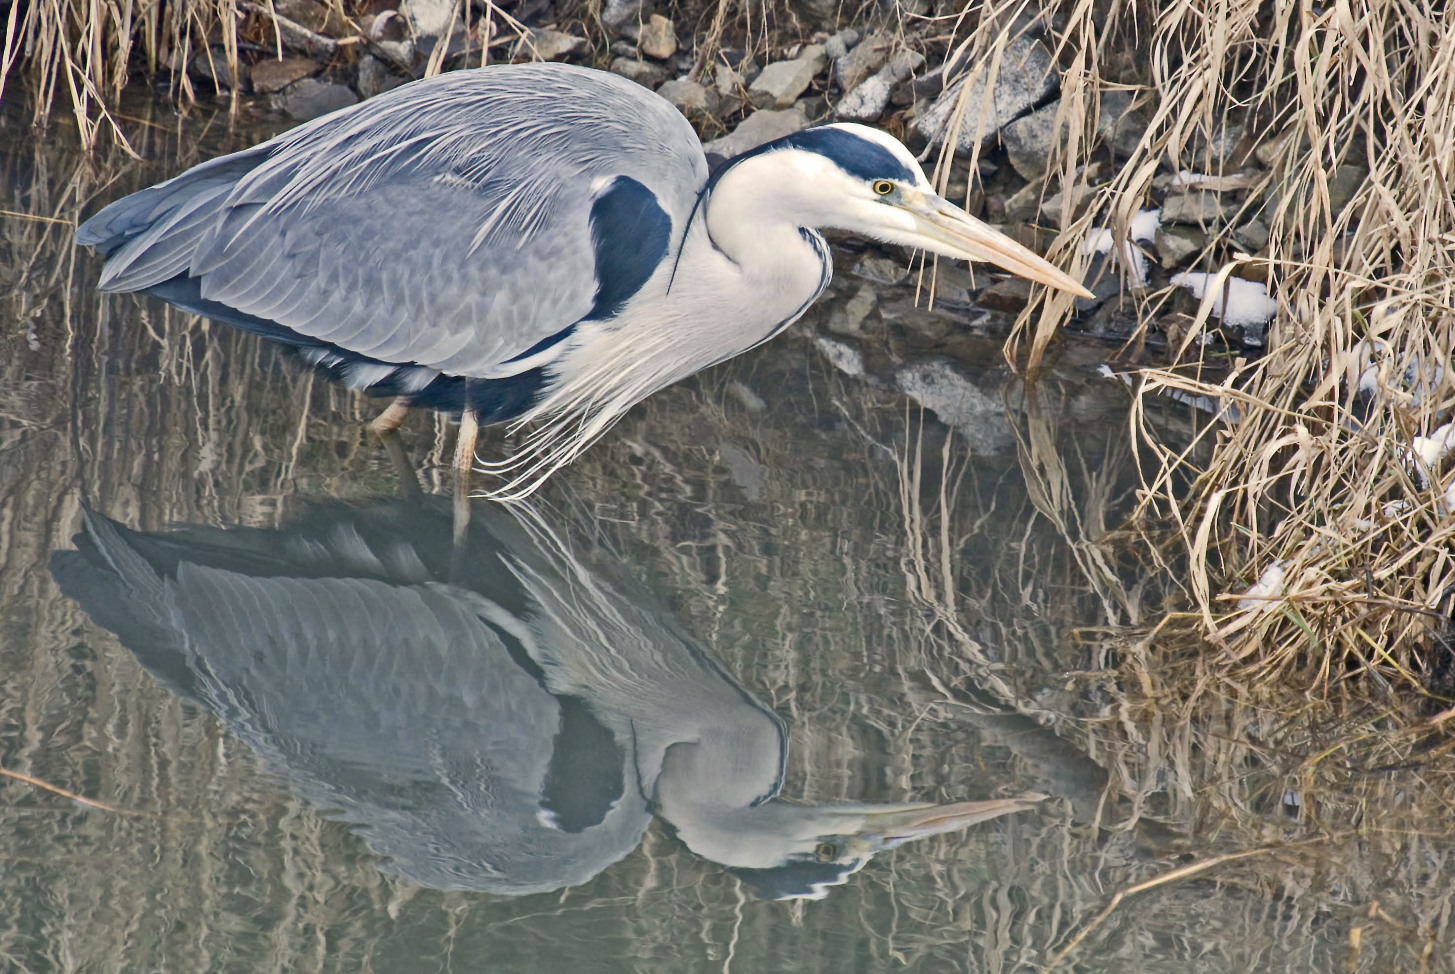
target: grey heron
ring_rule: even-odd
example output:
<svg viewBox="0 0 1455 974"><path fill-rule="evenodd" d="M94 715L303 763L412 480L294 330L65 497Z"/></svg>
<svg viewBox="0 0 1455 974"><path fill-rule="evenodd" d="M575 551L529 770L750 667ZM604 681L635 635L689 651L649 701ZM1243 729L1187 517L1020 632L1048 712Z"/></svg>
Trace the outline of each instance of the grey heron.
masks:
<svg viewBox="0 0 1455 974"><path fill-rule="evenodd" d="M885 133L861 125L836 123L802 131L731 159L711 175L699 139L683 116L663 98L614 74L561 64L523 64L459 71L405 85L113 202L80 226L75 237L105 255L101 290L151 293L179 307L293 346L307 362L368 393L396 397L375 428L393 428L410 404L461 414L456 467L473 465L479 424L532 423L535 429L511 458L488 466L507 480L499 495L522 495L575 456L637 402L657 390L766 341L800 317L828 284L833 266L820 228L834 228L956 259L986 261L1042 284L1089 296L1079 283L1028 249L936 194L909 150Z"/></svg>
<svg viewBox="0 0 1455 974"><path fill-rule="evenodd" d="M303 798L357 827L387 868L426 886L519 895L581 884L635 849L655 814L695 853L731 868L759 893L773 898L820 897L885 848L1031 807L1042 795L946 804L791 803L780 799L788 742L787 725L627 580L625 567L605 557L578 556L556 533L519 506L485 505L469 520L469 559L457 560L449 503L431 497L364 507L316 505L283 530L192 528L156 534L138 533L88 511L74 551L56 553L51 568L62 589L123 642L164 686L214 712Z"/></svg>

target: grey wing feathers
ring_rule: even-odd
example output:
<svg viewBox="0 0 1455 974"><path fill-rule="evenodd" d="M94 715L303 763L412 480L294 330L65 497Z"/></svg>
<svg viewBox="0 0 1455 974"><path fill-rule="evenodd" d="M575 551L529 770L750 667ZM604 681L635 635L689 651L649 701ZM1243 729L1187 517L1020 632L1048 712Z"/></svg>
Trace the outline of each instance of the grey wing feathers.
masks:
<svg viewBox="0 0 1455 974"><path fill-rule="evenodd" d="M691 126L664 100L615 75L560 65L512 65L456 72L394 90L349 110L314 121L247 151L219 159L109 206L78 230L78 239L109 254L101 286L112 291L143 290L184 272L200 279L202 297L284 326L303 335L387 362L415 362L451 374L490 377L512 373L508 360L588 315L597 291L590 221L593 198L615 175L628 175L648 188L672 221L675 243L707 177L706 160Z"/></svg>

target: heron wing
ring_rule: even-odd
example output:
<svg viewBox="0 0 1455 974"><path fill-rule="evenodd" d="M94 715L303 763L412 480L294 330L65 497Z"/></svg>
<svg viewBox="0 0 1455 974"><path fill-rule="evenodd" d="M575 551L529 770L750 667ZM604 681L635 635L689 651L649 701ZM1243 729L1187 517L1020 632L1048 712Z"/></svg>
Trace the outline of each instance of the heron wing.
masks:
<svg viewBox="0 0 1455 974"><path fill-rule="evenodd" d="M146 290L183 277L197 280L201 299L312 340L385 362L412 362L455 375L498 377L520 371L523 353L537 355L584 317L607 317L644 283L674 248L707 175L706 159L691 126L668 102L618 76L568 65L502 65L448 74L396 89L361 105L311 122L252 149L209 162L107 207L80 228L77 238L109 254L101 286L112 291Z"/></svg>

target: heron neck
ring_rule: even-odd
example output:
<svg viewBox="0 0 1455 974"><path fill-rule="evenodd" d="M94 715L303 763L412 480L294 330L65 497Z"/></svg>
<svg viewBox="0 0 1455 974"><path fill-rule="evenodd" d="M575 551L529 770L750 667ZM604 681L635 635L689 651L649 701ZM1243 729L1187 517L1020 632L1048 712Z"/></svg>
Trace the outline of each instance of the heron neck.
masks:
<svg viewBox="0 0 1455 974"><path fill-rule="evenodd" d="M772 153L732 162L716 183L703 204L706 229L712 244L746 273L771 277L797 276L811 269L816 276L823 263L819 251L805 231L810 231L818 223L791 191L786 188L782 166L770 164Z"/></svg>

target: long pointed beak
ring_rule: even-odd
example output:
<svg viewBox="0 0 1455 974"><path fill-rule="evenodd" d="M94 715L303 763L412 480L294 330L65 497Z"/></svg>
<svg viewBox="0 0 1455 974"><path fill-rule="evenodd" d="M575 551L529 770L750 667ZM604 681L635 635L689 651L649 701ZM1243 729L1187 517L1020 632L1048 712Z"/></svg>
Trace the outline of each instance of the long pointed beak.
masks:
<svg viewBox="0 0 1455 974"><path fill-rule="evenodd" d="M901 806L895 809L870 813L866 816L860 835L876 835L887 849L905 842L933 835L956 831L1006 814L1030 809L1048 796L1030 793L1015 798L933 805Z"/></svg>
<svg viewBox="0 0 1455 974"><path fill-rule="evenodd" d="M918 236L924 238L921 246L936 253L959 259L988 262L1026 279L1086 298L1094 297L1091 292L1060 269L1009 237L970 215L944 198L926 193L913 195L901 204L915 219Z"/></svg>

